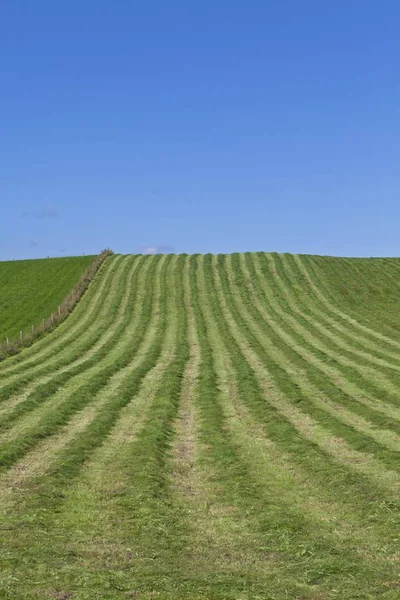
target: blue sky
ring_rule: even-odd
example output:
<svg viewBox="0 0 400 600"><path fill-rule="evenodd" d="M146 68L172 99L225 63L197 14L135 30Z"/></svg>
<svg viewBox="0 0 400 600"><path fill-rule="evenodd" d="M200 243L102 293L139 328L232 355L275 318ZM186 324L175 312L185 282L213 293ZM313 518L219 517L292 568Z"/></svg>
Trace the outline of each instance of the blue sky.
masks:
<svg viewBox="0 0 400 600"><path fill-rule="evenodd" d="M106 245L121 253L158 250L180 252L228 252L257 250L359 256L400 255L400 3L393 1L344 0L214 1L104 1L2 0L0 14L0 259L96 253Z"/></svg>

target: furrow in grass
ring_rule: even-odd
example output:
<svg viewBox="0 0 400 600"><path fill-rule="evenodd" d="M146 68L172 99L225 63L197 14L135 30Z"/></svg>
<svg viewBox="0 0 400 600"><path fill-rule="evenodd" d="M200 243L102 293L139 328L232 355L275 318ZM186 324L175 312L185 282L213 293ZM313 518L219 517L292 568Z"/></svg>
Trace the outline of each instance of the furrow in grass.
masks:
<svg viewBox="0 0 400 600"><path fill-rule="evenodd" d="M297 506L298 510L316 522L312 528L327 524L328 532L334 530L335 539L340 530L340 537L356 546L361 546L361 537L366 545L356 549L365 555L371 552L371 546L379 547L382 543L383 531L379 528L372 534L370 525L366 536L360 535L366 531L365 517L365 505L358 515L354 513L360 506L344 500L342 494L337 502L337 491L333 494L323 481L312 482L310 470L303 471L303 480L298 479L299 466L289 462L288 457L283 458L284 445L279 448L271 439L265 437L265 430L260 419L254 420L242 402L245 396L251 397L252 393L247 393L252 387L250 381L245 379L240 394L237 388L237 374L230 363L228 348L217 336L214 352L220 363L217 370L220 375L225 374L220 381L219 388L225 392L220 395L228 428L232 431L232 436L237 444L241 438L241 454L246 456L249 471L253 471L253 477L260 479L261 485L269 488L274 480L281 487L282 501L292 507ZM273 428L277 425L278 439L281 443L284 423L275 423L279 420L275 416L267 417L267 423ZM382 555L381 561L385 561L390 550L394 562L397 556L393 551L396 545L392 543ZM241 373L245 377L246 365L237 361L237 352L233 351L236 363L242 368ZM227 310L224 300L220 297L216 302ZM386 536L392 532L391 525L384 528ZM358 531L348 527L348 518L353 526L357 525ZM279 463L274 469L271 464L272 458ZM343 489L347 492L349 487L347 482ZM321 469L317 469L318 477L321 477ZM293 488L295 482L299 487ZM289 477L284 477L289 471ZM388 540L394 537L390 534ZM213 295L210 290L208 296Z"/></svg>
<svg viewBox="0 0 400 600"><path fill-rule="evenodd" d="M185 599L192 587L199 598L210 598L221 584L229 585L232 595L243 593L261 594L265 580L260 571L270 574L271 565L265 561L265 552L258 549L257 540L253 548L254 537L246 527L246 519L238 518L238 508L221 500L221 486L210 479L218 476L217 471L211 469L209 464L204 469L204 455L208 455L210 423L202 404L208 402L208 406L215 407L215 394L219 395L217 383L211 381L209 369L214 360L207 344L204 323L200 315L200 304L204 305L203 297L199 300L192 257L185 265L184 281L190 355L184 373L181 391L181 404L175 426L176 437L173 447L172 485L183 513L182 517L188 524L189 530L182 541L181 551L177 557L179 571L173 580ZM200 342L197 332L198 323L202 331L202 338ZM209 398L211 389L213 398ZM204 436L204 443L199 439Z"/></svg>
<svg viewBox="0 0 400 600"><path fill-rule="evenodd" d="M59 371L48 378L34 380L27 388L23 388L22 395L23 402L18 404L9 414L4 415L0 427L0 431L10 427L20 416L36 408L38 404L44 403L60 390L62 395L78 386L82 378L86 377L85 372L88 374L97 369L102 360L109 361L109 351L114 349L115 344L122 336L126 336L126 329L131 320L131 312L122 310L119 302L110 312L110 320L107 321L102 340L96 351L92 354L88 352L85 359L76 363L68 369ZM134 280L141 276L143 270L139 269L134 270ZM133 284L131 293L136 295L129 300L136 299L137 287ZM149 262L143 272L145 275ZM120 285L121 293L124 288ZM120 284L125 282L117 280ZM122 302L122 309L124 308L124 302Z"/></svg>
<svg viewBox="0 0 400 600"><path fill-rule="evenodd" d="M222 396L224 412L229 429L239 448L241 453L254 477L261 479L264 485L271 486L271 480L280 487L284 502L302 512L310 520L315 521L315 527L324 527L326 533L334 534L340 542L350 543L361 556L368 556L374 549L385 553L381 561L386 561L390 552L394 561L398 555L393 552L393 526L371 523L366 527L366 509L361 510L346 498L340 497L322 482L310 477L310 472L294 462L289 454L285 454L283 448L266 436L265 428L261 422L255 419L251 412L243 403L242 399L239 395L234 374L229 364L226 369L226 379L223 385L224 392ZM383 550L381 541L386 538L389 543Z"/></svg>
<svg viewBox="0 0 400 600"><path fill-rule="evenodd" d="M368 395L363 394L356 385L352 385L352 381L348 381L347 388L351 395L357 403L363 404L384 414L391 419L398 419L399 413L397 407L397 387L392 386L392 395L377 393L375 387L368 390ZM272 271L261 270L264 277L270 275L269 281L271 282L271 276L273 281L278 283L278 285L281 289L281 276L278 277L278 271L281 275L281 271L279 267L280 259L277 258L274 263L276 267L272 267ZM294 290L297 284L288 282L283 287L282 291L285 295L285 299L293 306ZM308 310L313 303L310 298L304 299L304 293L295 302L295 306L300 305L304 310ZM309 314L300 313L313 323L315 333L316 326L320 330L320 325L313 316L312 310ZM254 258L256 264L262 260L265 262L267 254L266 256ZM342 385L341 377L337 377L334 382L339 386ZM357 374L353 371L350 371L351 379L358 378ZM330 336L327 332L325 339L329 341ZM336 333L334 334L336 343L340 343L337 339ZM267 283L264 279L264 291ZM327 361L328 365L331 360ZM284 275L282 277L286 279ZM396 394L393 394L395 390Z"/></svg>
<svg viewBox="0 0 400 600"><path fill-rule="evenodd" d="M298 255L293 255L295 261L300 271L306 279L313 292L320 301L327 311L352 326L362 334L366 334L372 338L384 342L389 346L398 350L400 349L400 342L382 334L371 327L368 327L341 310L339 307L331 303L321 291L321 285L317 286L311 278L306 268L304 259Z"/></svg>
<svg viewBox="0 0 400 600"><path fill-rule="evenodd" d="M321 336L318 322L312 325L296 316L292 315L290 307L285 304L285 298L278 295L279 301L274 297L265 281L257 276L249 260L245 266L241 256L241 267L248 282L252 276L250 291L252 302L265 321L301 356L308 362L312 363L346 393L352 396L360 392L365 393L379 400L382 396L382 391L388 398L392 392L393 400L397 399L397 392L400 381L400 376L397 376L397 385L389 380L393 373L381 367L374 366L367 360L361 365L355 362L328 337ZM359 404L353 403L353 407L357 410ZM264 307L265 299L268 304Z"/></svg>
<svg viewBox="0 0 400 600"><path fill-rule="evenodd" d="M57 352L46 357L46 353L39 353L38 359L43 358L35 364L30 366L22 364L20 368L22 369L21 373L16 373L6 379L3 383L0 398L6 397L10 390L19 389L31 381L37 381L39 375L53 374L56 370L58 374L64 367L64 370L77 365L85 361L90 350L101 347L104 334L114 322L117 312L121 313L121 307L124 298L123 289L130 289L125 285L128 277L133 275L138 262L127 256L125 261L120 264L120 268L114 273L111 282L111 293L107 294L106 298L100 311L95 313L95 320L92 325L82 330L80 337Z"/></svg>
<svg viewBox="0 0 400 600"><path fill-rule="evenodd" d="M374 373L376 383L365 381L354 368L350 368L352 363L339 357L340 363L336 366L337 356L331 348L315 341L315 335L309 334L309 328L302 326L298 319L294 318L291 313L290 308L286 308L284 301L277 302L263 279L259 280L254 271L249 267L242 265L244 275L250 286L249 290L252 303L264 320L301 356L308 362L313 364L333 382L337 390L341 389L344 394L342 398L352 410L370 418L380 427L396 427L400 432L400 426L384 418L380 413L391 413L391 419L396 418L396 409L390 410L390 404L382 401L382 389L388 398L387 382L385 378L380 377L380 388L376 386L377 373ZM333 396L340 407L341 399L336 392ZM370 400L363 401L366 394L370 396ZM391 399L394 403L397 399L397 395ZM391 385L392 392L398 389ZM368 409L363 408L363 403ZM364 371L369 369L365 367Z"/></svg>
<svg viewBox="0 0 400 600"><path fill-rule="evenodd" d="M40 443L3 476L1 481L3 492L8 491L9 496L13 486L25 483L34 478L42 477L50 470L57 471L57 462L64 464L65 458L70 452L69 446L80 433L85 433L85 429L98 418L102 418L101 411L107 409L114 395L118 395L120 388L135 375L135 371L140 367L153 343L157 329L154 325L149 327L142 347L131 363L113 375L110 381L84 409L75 414L72 418L59 432ZM123 408L113 429L102 447L109 459L120 451L121 445L133 438L141 422L145 410L151 396L159 382L163 373L172 359L174 349L171 339L174 333L176 318L172 312L171 316L168 322L168 331L163 342L164 348L158 364L144 377L140 392L129 405ZM158 292L153 310L154 317L158 314L160 298L160 292ZM170 298L174 298L174 286L170 284L169 289ZM109 478L109 473L106 471L102 474ZM114 451L109 452L112 446ZM100 471L97 465L96 472Z"/></svg>
<svg viewBox="0 0 400 600"><path fill-rule="evenodd" d="M397 317L398 309L399 286L398 271L390 261L386 259L373 258L366 261L362 259L332 259L326 261L320 257L304 257L308 273L314 278L315 274L321 273L321 267L324 275L321 290L330 301L341 306L350 316L355 316L356 320L376 329L377 315L379 315L379 332L391 338L399 340L399 329ZM388 349L386 342L380 341L379 345Z"/></svg>
<svg viewBox="0 0 400 600"><path fill-rule="evenodd" d="M103 361L97 364L77 378L72 385L63 387L54 397L41 408L36 408L34 416L27 416L25 421L19 423L2 437L3 445L0 449L0 464L7 468L17 460L40 439L54 433L56 429L68 421L74 413L85 406L100 390L106 386L112 376L130 363L138 350L152 316L152 301L154 285L154 270L157 266L165 269L164 260L157 258L145 260L153 266L147 274L150 285L148 290L143 284L141 292L146 295L142 307L142 314L134 313L134 318L130 326L123 334L122 339L117 341L114 347Z"/></svg>
<svg viewBox="0 0 400 600"><path fill-rule="evenodd" d="M130 403L140 390L140 385L146 375L158 361L162 350L167 318L166 307L165 281L162 286L164 303L161 313L161 323L155 330L155 341L144 362L126 382L126 387L110 400L109 410L102 412L102 419L91 425L77 444L70 446L66 460L59 464L55 472L47 476L45 485L29 509L33 511L33 518L40 519L38 515L38 500L50 502L52 507L62 502L65 509L55 519L52 513L46 512L43 517L52 532L52 553L59 559L74 548L86 563L86 586L94 585L91 591L85 587L88 597L94 597L105 590L111 590L108 597L113 598L111 582L113 578L112 570L106 574L107 580L100 584L96 576L98 555L94 556L93 567L93 552L98 552L107 526L113 526L113 549L121 550L115 540L122 539L124 543L124 556L114 550L106 560L121 565L121 560L125 562L125 571L132 581L131 569L126 572L126 544L132 543L131 536L135 534L135 554L140 556L135 561L135 581L142 565L147 577L156 578L154 564L149 564L147 555L150 548L156 548L157 553L170 552L176 532L176 524L173 520L174 512L168 501L168 476L166 467L168 460L168 449L172 432L171 425L176 416L182 377L187 359L187 351L184 308L181 279L177 276L176 283L179 320L174 331L176 354L168 369L164 372L155 395L150 405L144 422L135 439L126 441L113 461L112 473L107 473L111 479L114 472L121 470L123 489L107 490L94 506L101 511L93 521L93 513L88 514L74 511L73 507L88 506L84 497L76 497L77 486L65 488L66 482L81 473L79 479L82 483L82 459L92 457L94 448L100 445L117 420L122 408ZM76 586L76 574L70 572L82 565L72 565L64 563L67 569L58 569L59 580L65 577L70 587ZM44 536L38 543L48 547L49 541ZM160 560L160 568L167 572L168 564ZM72 536L68 535L69 527L78 535ZM96 464L90 460L88 464L96 471ZM59 493L62 489L65 499L60 501ZM165 519L166 511L171 519Z"/></svg>
<svg viewBox="0 0 400 600"><path fill-rule="evenodd" d="M320 370L314 367L312 354L307 361L303 358L304 350L298 346L294 346L293 335L289 337L277 322L276 318L271 319L267 313L258 307L255 299L250 303L244 293L239 281L240 273L236 272L235 282L237 286L233 288L233 281L224 271L221 260L221 272L225 276L220 280L225 287L233 291L228 297L237 320L242 324L242 330L251 342L258 356L263 360L267 357L271 364L275 364L275 373L279 373L282 364L290 378L296 382L297 390L295 389L294 399L296 403L300 402L303 410L335 435L346 439L356 450L368 452L376 456L391 469L397 470L399 466L398 461L398 453L383 446L369 436L359 430L344 424L340 419L343 413L339 412L334 416L325 410L323 403L317 403L318 395L329 393L338 402L354 407L354 401L329 382ZM379 423L379 414L365 407L361 407L359 412L368 412L368 416L371 421ZM262 313L265 320L260 317ZM387 437L381 438L386 441Z"/></svg>
<svg viewBox="0 0 400 600"><path fill-rule="evenodd" d="M70 344L92 325L96 322L99 312L103 309L105 291L112 286L112 280L115 276L116 271L121 268L121 264L124 260L123 255L107 257L79 304L72 314L51 333L38 340L31 346L24 349L18 354L3 361L0 366L0 379L16 372L39 363L55 354L61 349Z"/></svg>
<svg viewBox="0 0 400 600"><path fill-rule="evenodd" d="M221 284L224 280L224 270L217 271L214 264L214 273L216 280L216 289L221 302L226 302L229 308L225 314L237 343L246 359L252 366L257 375L263 390L268 394L268 401L307 439L319 445L326 452L344 464L368 477L372 484L379 486L387 493L397 490L400 483L400 475L393 470L387 469L382 462L371 455L366 447L364 452L354 450L347 441L328 432L333 420L326 419L322 427L308 414L297 407L305 407L309 399L299 385L302 381L298 379L298 370L292 368L283 369L277 360L276 355L266 355L264 349L259 349L259 341L255 336L255 327L252 333L248 331L246 323L239 315L246 313L241 305L242 312L234 308L234 303L229 291L229 285L226 281L225 295ZM283 397L276 397L271 391L275 383L291 398L291 401ZM292 377L296 380L296 384L291 383ZM281 361L284 357L278 355ZM300 399L302 404L297 404Z"/></svg>
<svg viewBox="0 0 400 600"><path fill-rule="evenodd" d="M126 368L118 373L122 386L131 380L138 368L150 364L148 358L149 352L153 358L158 354L158 359L138 382L140 386L137 393L131 396L129 403L124 405L121 409L117 419L104 442L86 468L87 473L92 470L98 475L109 477L109 473L101 468L103 461L111 462L121 450L121 445L133 441L145 417L146 413L168 367L171 363L176 353L176 330L178 319L176 301L176 282L180 275L178 271L177 261L174 257L174 261L170 263L168 277L166 282L158 281L158 299L155 311L161 321L150 325L147 331L142 353ZM162 303L164 307L163 314L159 315L160 295L167 297L167 301ZM117 388L116 395L120 392Z"/></svg>
<svg viewBox="0 0 400 600"><path fill-rule="evenodd" d="M190 474L183 472L183 485L191 492L190 517L192 525L189 548L196 566L209 575L204 578L208 585L209 593L213 593L213 574L220 584L229 581L229 586L238 596L246 591L256 597L265 586L275 589L277 578L282 575L282 569L288 569L285 573L286 590L291 590L293 596L306 588L303 582L297 581L289 571L291 558L275 548L266 548L265 499L261 499L235 450L235 444L228 434L228 419L221 409L227 376L227 355L218 333L218 310L214 312L213 291L207 288L202 267L202 258L194 256L192 260L191 284L193 308L196 330L201 358L199 375L193 399L192 417L188 422L195 431L189 431L188 435L195 436L195 464L191 465ZM191 563L185 568L195 570ZM287 526L282 529L287 536ZM193 425L193 415L197 419ZM232 385L231 373L229 379Z"/></svg>
<svg viewBox="0 0 400 600"><path fill-rule="evenodd" d="M328 491L347 505L353 513L355 509L361 513L359 520L369 530L372 523L381 523L386 527L388 548L382 551L383 556L390 556L395 563L399 554L395 533L399 524L397 512L396 494L389 490L390 484L383 473L383 490L377 490L364 475L365 470L361 468L362 475L347 467L348 459L361 458L346 454L347 448L343 447L343 463L338 463L331 446L326 446L329 453L319 446L311 435L309 439L298 436L296 432L296 420L293 425L290 419L292 408L286 401L287 412L284 417L280 411L281 398L270 379L264 366L260 365L263 370L263 391L261 395L252 370L257 374L258 365L252 365L251 371L248 370L249 364L239 358L240 348L231 338L231 357L240 376L236 379L240 387L240 401L249 401L249 406L259 422L263 424L267 433L285 454L290 453L291 460L305 470L305 481L310 485L310 475L315 481L315 489ZM241 336L242 332L233 319L226 305L227 297L221 294L221 288L208 292L217 306L220 306L231 331L236 329L236 338ZM321 439L326 435L320 427ZM376 540L371 539L371 543L376 545ZM302 417L298 414L300 422Z"/></svg>
<svg viewBox="0 0 400 600"><path fill-rule="evenodd" d="M236 362L236 369L242 373L243 382L239 377L241 398L245 398L248 390L253 392L252 409L256 411L256 417L267 425L270 433L275 435L275 442L286 441L285 450L293 453L293 458L304 460L307 469L314 469L314 475L318 477L325 472L330 476L335 473L333 483L343 478L342 494L349 494L352 499L362 492L364 496L364 505L361 500L357 506L368 506L368 502L373 496L373 491L368 480L361 479L347 467L332 461L327 453L316 453L318 446L303 439L296 435L296 430L287 419L282 417L276 407L268 403L271 397L281 397L287 402L285 395L294 400L298 399L298 387L292 390L290 386L282 386L283 382L290 383L287 374L282 373L282 378L274 379L268 371L265 364L260 365L263 371L263 382L265 395L260 393L256 379L254 379L253 368L249 371L249 366L247 362L238 360L238 353L250 352L249 356L259 362L257 357L244 334L246 330L234 309L232 313L232 299L227 287L223 289L214 263L213 275L215 282L215 291L210 290L209 294L222 309L223 317L229 327L232 345L231 356ZM274 372L274 361L267 362L269 368L276 377L280 373ZM308 457L313 457L314 461L320 463L315 471L313 462L308 461ZM211 258L207 257L209 264L207 268L211 270ZM326 485L326 481L321 480L321 486ZM277 388L276 384L282 388L280 393ZM235 313L236 319L232 318Z"/></svg>
<svg viewBox="0 0 400 600"><path fill-rule="evenodd" d="M84 370L87 365L91 366L93 358L99 360L111 346L112 340L116 340L116 324L127 324L127 311L128 303L132 301L132 294L136 289L133 284L137 280L139 268L143 265L138 260L132 263L126 283L122 280L117 280L120 290L126 289L121 300L114 299L114 303L113 310L108 309L108 316L101 325L101 329L96 333L100 338L97 342L88 349L78 358L72 358L71 362L65 366L56 368L56 375L59 387L66 384L70 376L74 376ZM36 372L32 382L28 384L25 388L20 389L19 394L12 398L10 403L6 401L5 411L3 415L7 412L7 404L12 408L29 398L37 388L50 390L54 388L53 382L54 378L54 366L51 370L46 363L42 371L46 372L51 371L49 375L43 375L40 377L38 372ZM2 411L5 402L4 399L0 406L0 411ZM79 350L75 350L73 356L76 356Z"/></svg>
<svg viewBox="0 0 400 600"><path fill-rule="evenodd" d="M106 300L102 302L98 299L99 312L95 307L93 311L93 322L86 327L82 327L76 339L60 348L52 346L51 340L61 327L69 325L69 318L50 334L46 338L49 342L50 351L36 348L36 343L31 348L35 348L36 353L33 360L21 360L11 373L0 371L3 375L0 398L5 398L9 392L20 388L41 373L52 372L57 368L70 364L74 359L82 357L87 349L99 339L104 331L103 326L108 324L103 321L112 322L115 307L120 301L120 294L116 282L123 280L129 267L129 256L126 260L117 262L118 268L112 270L109 284L114 291L106 296ZM19 358L23 358L24 350ZM79 306L76 312L80 310Z"/></svg>
<svg viewBox="0 0 400 600"><path fill-rule="evenodd" d="M181 394L181 405L179 410L177 422L175 426L176 432L176 439L173 447L174 465L173 477L175 482L184 494L186 493L190 494L193 487L191 481L192 469L194 461L195 444L193 395L200 364L200 354L194 316L192 312L192 301L190 292L189 273L189 268L190 262L187 260L184 267L184 285L185 307L188 325L188 342L190 350L190 357L187 363L183 378Z"/></svg>
<svg viewBox="0 0 400 600"><path fill-rule="evenodd" d="M176 261L169 266L174 267L165 288L161 286L161 292L168 300L161 319L161 323L153 323L148 329L142 355L122 371L117 374L121 382L113 391L116 398L127 384L131 385L131 380L138 368L142 367L145 362L148 370L138 380L139 386L136 393L132 394L128 403L121 408L112 427L95 452L86 463L80 479L77 483L78 488L89 486L91 494L95 494L97 489L102 486L107 487L111 485L114 477L119 476L116 467L122 447L132 443L142 426L155 395L159 389L166 371L173 360L176 353L176 330L178 319L176 301L176 280L180 275L176 270ZM149 368L149 352L153 360L156 352L160 352L158 360ZM108 399L113 397L111 391L107 395Z"/></svg>
<svg viewBox="0 0 400 600"><path fill-rule="evenodd" d="M341 436L332 434L322 414L336 422L335 397L316 389L330 379L323 373L315 382L306 361L300 364L286 348L296 337L287 325L287 343L272 329L265 326L258 307L246 305L245 287L235 288L224 261L207 258L144 258L134 307L119 324L116 311L111 321L114 343L100 361L65 383L65 395L60 388L15 422L15 435L24 419L31 422L20 448L9 446L3 458L10 469L0 474L0 596L26 598L69 597L81 600L161 597L165 600L252 599L297 600L395 598L399 591L398 572L399 476L384 467L366 452L356 452ZM352 426L339 432L369 433L365 440L378 433L362 415L345 409L345 419L353 419ZM390 446L395 436L379 440Z"/></svg>
<svg viewBox="0 0 400 600"><path fill-rule="evenodd" d="M329 523L319 523L319 528L316 527L315 516L310 510L308 522L299 506L297 512L287 501L279 487L279 478L277 490L273 490L273 480L258 478L256 469L250 474L251 458L244 474L239 470L235 478L239 486L236 491L236 497L249 491L251 477L255 478L258 491L249 503L247 515L256 509L259 516L258 531L263 531L265 537L263 547L273 555L286 556L285 579L290 586L291 576L294 585L299 585L297 593L300 593L300 582L304 587L303 594L311 582L320 582L332 586L343 585L343 590L347 589L355 572L365 572L371 580L375 575L376 565L370 564L362 557L356 556L350 543L339 550ZM237 373L237 380L240 385L241 400L253 395L255 382L245 363L238 353L239 349L234 341L230 357L234 360ZM209 285L206 295L214 305L214 318L216 323L218 313L223 304L221 296ZM226 354L225 348L221 347L213 352L219 362L218 373L223 372L221 364ZM232 384L232 375L228 371L225 381L219 384L219 389ZM304 562L298 557L307 555L308 573L304 573ZM224 414L228 424L221 430L230 431L229 414ZM225 397L231 398L232 390L229 386ZM212 276L206 267L206 282ZM383 556L377 564L385 565ZM213 322L209 320L209 332L213 327ZM236 436L232 435L233 443L237 446ZM230 337L229 332L224 332L224 337ZM393 574L394 564L388 570ZM293 429L293 438L297 441L297 437ZM296 595L292 590L293 597L304 597ZM259 505L261 492L263 499ZM268 422L275 423L269 417ZM274 501L273 491L277 495ZM277 422L282 422L278 415ZM270 565L272 573L274 565ZM275 582L272 577L271 586ZM200 287L204 288L203 281ZM267 522L269 526L264 529ZM324 592L320 591L322 598Z"/></svg>
<svg viewBox="0 0 400 600"><path fill-rule="evenodd" d="M318 337L334 344L343 354L361 363L366 361L370 363L385 367L388 375L400 370L400 357L397 353L387 354L364 338L360 339L360 336L351 332L351 328L347 325L343 326L328 315L326 310L319 308L313 300L313 296L305 295L306 290L303 286L300 293L295 284L296 279L290 270L290 263L286 256L274 255L252 255L246 254L247 263L253 262L257 273L262 274L262 267L267 261L271 263L271 268L276 274L272 279L271 283L275 284L284 297L285 302L300 320L308 325ZM265 270L263 275L270 274L272 270ZM264 281L265 286L268 281Z"/></svg>
<svg viewBox="0 0 400 600"><path fill-rule="evenodd" d="M98 393L97 397L105 396L108 400L93 422L89 426L82 439L78 439L66 449L65 455L53 471L56 475L66 470L66 465L70 464L72 471L80 465L74 461L75 454L79 452L87 445L85 452L86 459L95 448L105 442L108 434L119 418L120 412L133 397L134 391L138 390L150 366L149 358L159 357L161 351L166 325L166 304L162 296L166 283L167 276L170 271L174 272L176 261L162 257L159 262L160 268L153 275L152 283L155 289L153 298L149 298L150 318L142 324L141 341L137 348L135 344L124 347L118 368L105 387ZM101 432L101 423L104 427Z"/></svg>
<svg viewBox="0 0 400 600"><path fill-rule="evenodd" d="M376 340L365 335L360 335L360 331L353 328L348 322L344 323L327 311L300 273L292 255L259 254L254 255L254 260L264 273L274 273L274 279L285 295L287 300L302 317L311 323L318 322L320 328L327 332L327 336L334 338L337 343L341 343L355 351L355 356L376 357L382 360L384 364L395 368L400 366L400 358L398 352L394 351L389 348L382 348L382 344Z"/></svg>

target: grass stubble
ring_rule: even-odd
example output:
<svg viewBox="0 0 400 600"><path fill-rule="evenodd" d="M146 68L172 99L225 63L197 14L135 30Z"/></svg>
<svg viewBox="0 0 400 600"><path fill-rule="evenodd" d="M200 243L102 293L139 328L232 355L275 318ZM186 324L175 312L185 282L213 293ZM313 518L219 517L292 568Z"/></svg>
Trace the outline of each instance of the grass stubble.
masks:
<svg viewBox="0 0 400 600"><path fill-rule="evenodd" d="M370 318L374 307L358 311L354 298L358 290L337 291L340 262L328 261L323 282L323 259L259 254L203 256L108 257L73 313L49 335L0 364L0 598L70 598L82 600L125 598L274 600L371 599L394 600L399 598L399 408L397 400L400 337L396 330L389 336L392 313L382 315L382 331ZM357 272L366 298L374 295L385 268L394 286L398 263L374 263L369 281L367 264L342 260L343 279L350 282ZM374 309L395 305L395 299L380 296Z"/></svg>

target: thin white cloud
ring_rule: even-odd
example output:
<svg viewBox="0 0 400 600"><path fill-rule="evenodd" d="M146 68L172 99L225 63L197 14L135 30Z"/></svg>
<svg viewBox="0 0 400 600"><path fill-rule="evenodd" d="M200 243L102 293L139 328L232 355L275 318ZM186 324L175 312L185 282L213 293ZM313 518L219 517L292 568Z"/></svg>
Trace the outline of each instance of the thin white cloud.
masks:
<svg viewBox="0 0 400 600"><path fill-rule="evenodd" d="M173 247L169 245L160 245L156 246L146 246L141 248L140 251L141 253L149 255L156 254L164 254L173 253L174 251Z"/></svg>

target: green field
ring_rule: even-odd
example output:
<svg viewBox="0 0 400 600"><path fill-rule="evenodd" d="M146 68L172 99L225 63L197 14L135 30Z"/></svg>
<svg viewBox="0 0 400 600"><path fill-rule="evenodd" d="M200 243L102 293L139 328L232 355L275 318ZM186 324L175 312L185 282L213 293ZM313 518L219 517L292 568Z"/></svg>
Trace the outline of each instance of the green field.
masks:
<svg viewBox="0 0 400 600"><path fill-rule="evenodd" d="M43 319L47 319L63 300L80 277L93 260L95 256L84 256L82 257L70 257L0 262L0 343L4 341L7 337L12 338L18 336L21 330L25 332L29 331L33 325L38 325Z"/></svg>
<svg viewBox="0 0 400 600"><path fill-rule="evenodd" d="M72 315L49 335L0 365L0 598L11 599L108 600L128 598L174 600L400 599L400 259L345 259L281 254L248 253L228 255L109 256Z"/></svg>

